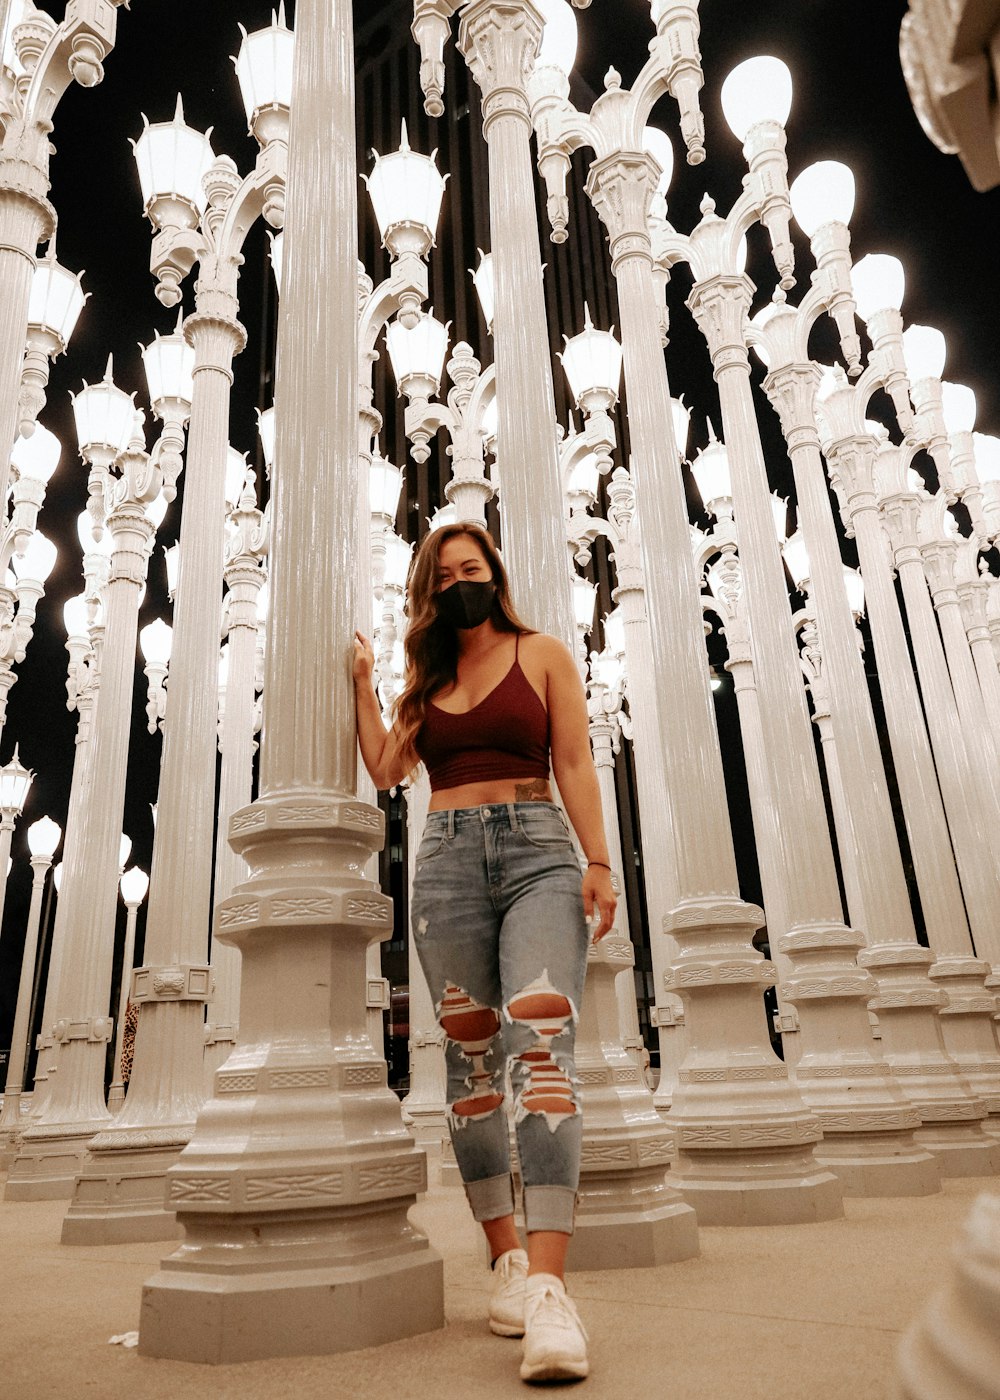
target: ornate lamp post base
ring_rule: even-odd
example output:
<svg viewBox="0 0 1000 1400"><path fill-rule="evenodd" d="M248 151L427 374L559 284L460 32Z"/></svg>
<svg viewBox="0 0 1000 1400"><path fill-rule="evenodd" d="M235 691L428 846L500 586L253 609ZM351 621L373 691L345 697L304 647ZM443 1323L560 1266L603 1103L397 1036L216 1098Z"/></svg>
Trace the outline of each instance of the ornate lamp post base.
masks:
<svg viewBox="0 0 1000 1400"><path fill-rule="evenodd" d="M115 1135L114 1148L101 1150L102 1133L95 1137L78 1168L73 1198L62 1227L61 1242L66 1245L103 1245L162 1241L178 1238L182 1233L175 1214L164 1206L166 1172L176 1162L180 1146L175 1128L162 1133L171 1141L157 1144L155 1131Z"/></svg>
<svg viewBox="0 0 1000 1400"><path fill-rule="evenodd" d="M4 1197L8 1201L27 1201L67 1199L72 1196L76 1177L86 1159L88 1146L100 1124L68 1125L36 1126L27 1124L16 1146L17 1154L10 1166Z"/></svg>
<svg viewBox="0 0 1000 1400"><path fill-rule="evenodd" d="M167 1359L221 1364L300 1354L324 1355L378 1345L443 1327L443 1265L394 1200L353 1207L350 1212L282 1211L278 1222L272 1210L240 1216L200 1216L198 1225L189 1224L187 1242L144 1286L141 1309L140 1353Z"/></svg>
<svg viewBox="0 0 1000 1400"><path fill-rule="evenodd" d="M609 935L591 949L577 1041L576 1062L583 1106L583 1139L578 1214L568 1257L569 1268L595 1270L650 1267L695 1257L699 1252L696 1213L673 1186L667 1169L672 1155L672 1134L658 1112L634 1062L622 1045L615 978L635 960L631 943Z"/></svg>

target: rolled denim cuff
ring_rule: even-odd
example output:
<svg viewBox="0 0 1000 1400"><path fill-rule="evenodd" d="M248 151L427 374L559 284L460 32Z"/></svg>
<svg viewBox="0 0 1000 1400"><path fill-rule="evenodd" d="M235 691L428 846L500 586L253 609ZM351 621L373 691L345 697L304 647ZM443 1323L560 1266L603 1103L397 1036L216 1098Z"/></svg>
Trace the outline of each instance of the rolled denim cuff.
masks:
<svg viewBox="0 0 1000 1400"><path fill-rule="evenodd" d="M574 1231L574 1218L577 1193L573 1188L555 1185L525 1185L523 1189L523 1202L526 1232L551 1231L572 1235Z"/></svg>
<svg viewBox="0 0 1000 1400"><path fill-rule="evenodd" d="M514 1214L514 1195L511 1174L506 1174L463 1183L474 1219L478 1222L488 1221Z"/></svg>

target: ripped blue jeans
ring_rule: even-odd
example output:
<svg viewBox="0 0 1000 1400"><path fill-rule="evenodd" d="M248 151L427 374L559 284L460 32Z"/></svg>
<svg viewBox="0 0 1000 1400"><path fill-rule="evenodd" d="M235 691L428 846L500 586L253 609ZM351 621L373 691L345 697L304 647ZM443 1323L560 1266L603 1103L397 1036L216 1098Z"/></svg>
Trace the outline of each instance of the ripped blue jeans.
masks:
<svg viewBox="0 0 1000 1400"><path fill-rule="evenodd" d="M552 803L526 802L430 812L417 856L411 904L415 943L446 1041L449 1124L456 1157L474 1217L481 1222L511 1214L514 1209L506 1103L509 1072L527 1230L572 1233L582 1135L573 1057L576 1025L583 990L589 936L582 905L581 872L563 813Z"/></svg>

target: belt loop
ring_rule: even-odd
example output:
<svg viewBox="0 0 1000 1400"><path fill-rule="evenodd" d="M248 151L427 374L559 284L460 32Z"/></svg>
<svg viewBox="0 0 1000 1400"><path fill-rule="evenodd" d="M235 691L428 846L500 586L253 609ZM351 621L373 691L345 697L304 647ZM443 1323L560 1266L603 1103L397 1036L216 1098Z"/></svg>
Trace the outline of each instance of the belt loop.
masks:
<svg viewBox="0 0 1000 1400"><path fill-rule="evenodd" d="M453 838L455 834L455 809L448 809L447 816L447 835L449 839Z"/></svg>
<svg viewBox="0 0 1000 1400"><path fill-rule="evenodd" d="M515 832L519 829L519 825L516 811L515 804L511 803L506 803L507 812L511 828Z"/></svg>

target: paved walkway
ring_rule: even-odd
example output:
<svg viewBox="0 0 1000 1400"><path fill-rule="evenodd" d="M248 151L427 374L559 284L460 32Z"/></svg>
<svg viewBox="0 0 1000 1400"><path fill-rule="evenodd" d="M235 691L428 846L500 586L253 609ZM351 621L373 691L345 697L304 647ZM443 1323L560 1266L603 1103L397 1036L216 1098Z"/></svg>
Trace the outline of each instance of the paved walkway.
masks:
<svg viewBox="0 0 1000 1400"><path fill-rule="evenodd" d="M584 1400L638 1400L646 1395L686 1400L892 1400L895 1350L901 1335L928 1296L949 1275L951 1247L972 1201L981 1189L1000 1190L1000 1178L947 1182L942 1194L914 1200L848 1200L846 1220L792 1227L701 1229L701 1257L658 1269L576 1274L570 1284L591 1337L592 1378L570 1392ZM0 1333L0 1392L5 1400L166 1400L368 1400L501 1400L533 1393L518 1381L519 1343L492 1337L484 1321L489 1281L460 1190L436 1188L413 1212L445 1259L447 1325L442 1331L368 1351L209 1368L144 1358L108 1340L137 1327L140 1289L169 1245L66 1248L58 1243L66 1202L0 1203L0 1257L3 1261Z"/></svg>

